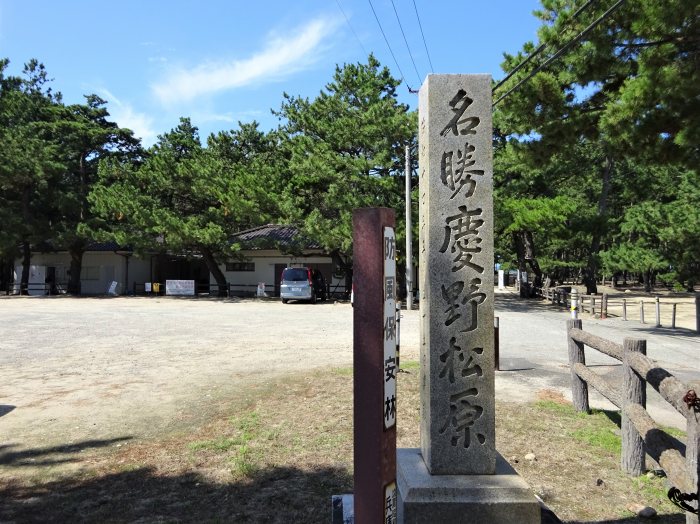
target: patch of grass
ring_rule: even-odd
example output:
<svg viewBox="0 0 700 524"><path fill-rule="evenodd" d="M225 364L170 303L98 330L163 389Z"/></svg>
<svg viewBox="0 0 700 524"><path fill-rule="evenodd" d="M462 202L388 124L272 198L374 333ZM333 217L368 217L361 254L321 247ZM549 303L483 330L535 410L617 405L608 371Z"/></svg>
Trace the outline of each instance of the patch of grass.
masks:
<svg viewBox="0 0 700 524"><path fill-rule="evenodd" d="M190 443L188 446L192 451L201 451L203 450L221 452L226 452L242 443L241 439L237 438L224 437L220 437L213 440L198 441Z"/></svg>
<svg viewBox="0 0 700 524"><path fill-rule="evenodd" d="M588 426L571 432L572 437L581 442L587 443L591 446L616 454L621 453L621 437L614 433L612 428L593 425Z"/></svg>
<svg viewBox="0 0 700 524"><path fill-rule="evenodd" d="M242 444L237 450L235 455L230 460L232 474L236 477L246 477L252 475L259 470L259 455L254 452L248 444Z"/></svg>
<svg viewBox="0 0 700 524"><path fill-rule="evenodd" d="M400 366L401 370L407 371L411 373L418 372L420 367L420 363L418 361L401 359Z"/></svg>
<svg viewBox="0 0 700 524"><path fill-rule="evenodd" d="M635 484L645 495L649 499L656 499L656 501L661 501L666 502L668 489L663 478L654 476L655 477L650 478L644 475L634 479Z"/></svg>
<svg viewBox="0 0 700 524"><path fill-rule="evenodd" d="M343 367L339 368L334 368L333 371L336 375L343 376L353 376L353 368L351 367Z"/></svg>
<svg viewBox="0 0 700 524"><path fill-rule="evenodd" d="M533 403L537 409L545 411L569 418L574 418L578 416L578 414L575 410L572 405L551 400L540 400Z"/></svg>
<svg viewBox="0 0 700 524"><path fill-rule="evenodd" d="M232 419L232 423L243 433L242 438L245 440L250 440L260 425L259 415L256 411L252 411L243 414L241 417Z"/></svg>
<svg viewBox="0 0 700 524"><path fill-rule="evenodd" d="M675 427L667 426L661 426L661 429L668 433L670 435L680 440L684 440L688 437L687 436L686 432Z"/></svg>

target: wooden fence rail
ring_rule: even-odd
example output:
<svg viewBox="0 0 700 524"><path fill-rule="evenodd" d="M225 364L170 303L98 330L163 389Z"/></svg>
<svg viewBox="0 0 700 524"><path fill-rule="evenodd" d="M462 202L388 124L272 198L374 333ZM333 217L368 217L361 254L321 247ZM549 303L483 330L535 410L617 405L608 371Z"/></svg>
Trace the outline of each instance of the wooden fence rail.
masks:
<svg viewBox="0 0 700 524"><path fill-rule="evenodd" d="M607 294L595 295L587 295L579 293L577 297L578 301L578 311L598 315L602 319L607 319L610 307L621 308L621 316L624 321L628 321L628 305L631 312L636 304L639 312L637 317L641 324L645 324L645 308L648 313L652 305L655 322L655 327L662 327L661 317L662 309L667 312L669 307L671 308L671 317L670 328L675 329L678 310L694 309L695 317L695 330L700 333L700 295L696 295L694 303L661 301L659 297L652 299L629 299L624 297L611 299ZM569 308L571 304L571 297L570 286L561 286L559 287L552 287L534 288L537 294L552 304Z"/></svg>
<svg viewBox="0 0 700 524"><path fill-rule="evenodd" d="M686 513L686 524L698 524L698 494L700 490L700 400L696 394L700 389L700 382L687 385L646 356L646 340L628 338L620 345L583 331L581 319L567 320L567 335L572 384L572 397L575 408L579 411L590 412L588 386L593 387L621 410L621 425L622 441L621 468L629 475L640 476L645 468L645 453L649 454L663 469L676 490L672 489L668 495L680 500L693 510ZM659 427L646 410L646 384L651 386L686 419L687 440L685 445ZM620 390L603 377L595 373L585 365L585 345L623 362L623 385Z"/></svg>

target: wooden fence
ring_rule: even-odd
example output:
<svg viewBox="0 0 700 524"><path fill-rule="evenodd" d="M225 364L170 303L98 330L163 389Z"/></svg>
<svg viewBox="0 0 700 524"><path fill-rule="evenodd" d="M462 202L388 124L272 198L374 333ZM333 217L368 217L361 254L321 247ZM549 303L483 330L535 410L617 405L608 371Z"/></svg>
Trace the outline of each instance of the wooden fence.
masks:
<svg viewBox="0 0 700 524"><path fill-rule="evenodd" d="M610 309L614 307L617 316L625 321L636 319L643 324L647 324L653 316L655 327L669 327L675 330L678 310L685 310L691 313L695 312L695 330L700 333L700 295L696 295L694 303L663 301L658 297L646 300L642 298L636 299L621 297L610 298L607 294L595 295L580 294L576 295L578 311L584 313L589 313L602 319L608 318ZM562 287L536 288L537 294L553 304L570 308L572 299L571 287ZM662 312L668 321L670 316L670 323L666 322L662 326Z"/></svg>
<svg viewBox="0 0 700 524"><path fill-rule="evenodd" d="M700 389L700 381L688 386L646 356L646 341L628 338L620 345L583 331L581 319L567 320L568 349L572 381L572 394L574 406L578 411L589 412L588 386L592 386L621 410L622 449L621 468L629 475L640 476L645 470L645 453L649 454L664 470L673 487L669 492L669 497L687 510L686 523L698 524L698 494L700 490L700 399L696 394ZM648 383L687 420L687 441L685 446L658 426L646 410L646 387ZM621 390L586 366L584 346L588 346L614 358L622 363L624 380Z"/></svg>

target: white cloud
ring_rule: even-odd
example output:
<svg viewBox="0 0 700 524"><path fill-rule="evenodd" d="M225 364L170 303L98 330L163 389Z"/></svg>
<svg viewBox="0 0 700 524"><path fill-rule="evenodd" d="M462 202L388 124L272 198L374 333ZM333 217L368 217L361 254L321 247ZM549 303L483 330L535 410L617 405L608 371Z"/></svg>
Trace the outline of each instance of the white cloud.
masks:
<svg viewBox="0 0 700 524"><path fill-rule="evenodd" d="M189 69L182 68L174 69L161 81L151 86L153 92L159 101L165 104L192 100L196 97L245 86L258 82L278 80L309 67L317 60L324 40L331 34L338 24L338 20L330 18L318 18L310 22L295 32L291 32L284 38L272 36L262 50L248 58L226 62L207 62Z"/></svg>
<svg viewBox="0 0 700 524"><path fill-rule="evenodd" d="M192 120L197 123L222 122L235 124L239 121L245 122L264 114L264 112L260 110L249 110L237 112L219 113L200 111L196 111L191 114Z"/></svg>
<svg viewBox="0 0 700 524"><path fill-rule="evenodd" d="M128 103L122 101L106 89L103 88L98 90L98 94L109 102L108 110L112 119L121 127L131 129L136 137L140 138L145 146L151 146L155 141L157 134L153 127L153 119L149 115L137 111Z"/></svg>

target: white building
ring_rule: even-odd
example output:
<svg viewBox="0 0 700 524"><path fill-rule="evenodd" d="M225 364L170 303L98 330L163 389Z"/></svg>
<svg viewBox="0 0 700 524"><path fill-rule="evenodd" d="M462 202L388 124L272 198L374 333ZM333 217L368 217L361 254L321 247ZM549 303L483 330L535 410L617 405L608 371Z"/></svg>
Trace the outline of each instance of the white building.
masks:
<svg viewBox="0 0 700 524"><path fill-rule="evenodd" d="M260 284L264 283L267 296L279 296L280 279L283 268L290 266L307 266L320 271L323 275L330 295L341 295L344 291L344 276L341 269L335 266L332 259L317 243L303 239L297 228L290 226L269 224L237 233L231 240L240 246L240 256L219 265L229 285L231 296L254 296ZM147 283L160 283L163 293L166 280L193 280L198 293L216 292L216 282L201 257L195 254L184 255L161 253L140 256L113 243L90 242L83 256L81 274L81 295L106 295L116 281L116 294L146 294ZM64 250L32 253L30 271L29 292L32 296L66 292L70 267L70 254ZM16 260L14 275L14 293L19 293L22 268L21 260Z"/></svg>

